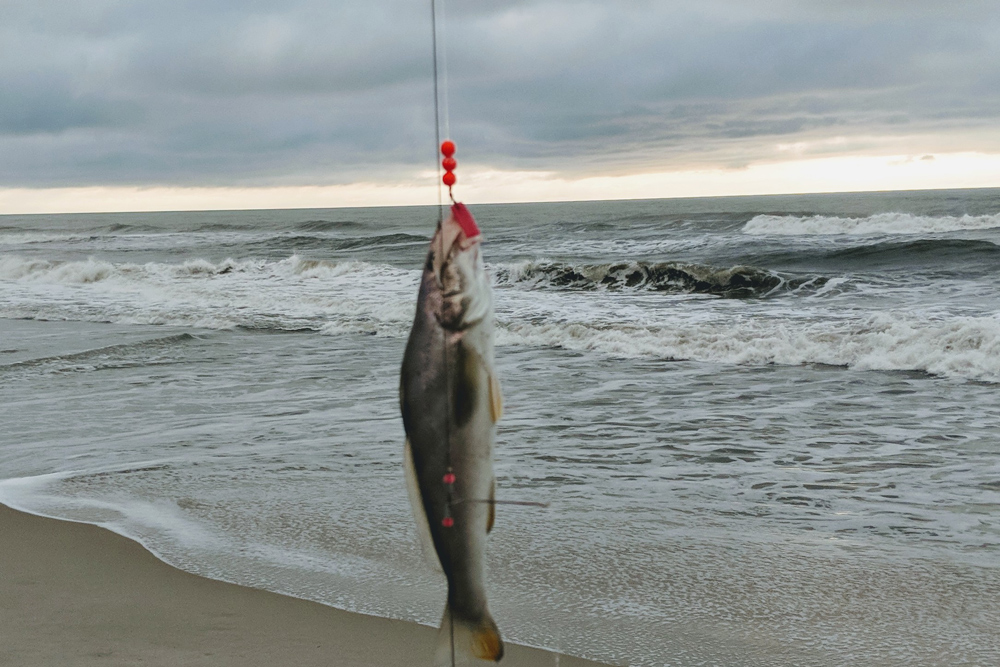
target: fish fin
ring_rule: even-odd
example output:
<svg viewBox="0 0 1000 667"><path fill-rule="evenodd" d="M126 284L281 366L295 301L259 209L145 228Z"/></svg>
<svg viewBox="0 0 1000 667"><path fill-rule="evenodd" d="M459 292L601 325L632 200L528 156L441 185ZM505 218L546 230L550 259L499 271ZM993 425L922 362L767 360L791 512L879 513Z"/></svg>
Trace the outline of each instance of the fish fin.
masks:
<svg viewBox="0 0 1000 667"><path fill-rule="evenodd" d="M407 489L417 529L418 536L425 559L430 566L440 572L444 572L433 543L428 520L420 491L410 443L408 437L405 442L404 453L404 465Z"/></svg>
<svg viewBox="0 0 1000 667"><path fill-rule="evenodd" d="M452 613L450 607L446 605L438 636L435 658L435 667L452 667L452 665L470 665L483 664L479 661L499 662L504 653L504 647L497 626L488 611L478 620L462 619Z"/></svg>
<svg viewBox="0 0 1000 667"><path fill-rule="evenodd" d="M489 373L489 388L491 415L493 423L497 423L502 416L503 412L503 400L501 387L499 381L493 373Z"/></svg>
<svg viewBox="0 0 1000 667"><path fill-rule="evenodd" d="M489 496L487 528L487 535L492 531L495 522L496 508L495 498L496 494L496 478L494 477L492 482Z"/></svg>

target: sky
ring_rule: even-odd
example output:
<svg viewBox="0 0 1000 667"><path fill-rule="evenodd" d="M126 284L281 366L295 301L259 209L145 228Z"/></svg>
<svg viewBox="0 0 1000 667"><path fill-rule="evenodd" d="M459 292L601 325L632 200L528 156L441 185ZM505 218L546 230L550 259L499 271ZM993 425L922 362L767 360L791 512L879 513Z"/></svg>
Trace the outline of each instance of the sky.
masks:
<svg viewBox="0 0 1000 667"><path fill-rule="evenodd" d="M458 146L457 196L469 203L961 187L1000 187L1000 10L994 0L931 0L701 0L697 3L649 0L439 0L440 38L447 61L448 133ZM429 0L173 0L0 0L0 213L417 204L437 202Z"/></svg>

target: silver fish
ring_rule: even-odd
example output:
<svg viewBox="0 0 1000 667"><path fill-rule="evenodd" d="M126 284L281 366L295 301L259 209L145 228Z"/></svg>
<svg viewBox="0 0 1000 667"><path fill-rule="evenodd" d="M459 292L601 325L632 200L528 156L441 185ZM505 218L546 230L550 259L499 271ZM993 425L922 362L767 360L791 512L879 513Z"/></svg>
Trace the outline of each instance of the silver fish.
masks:
<svg viewBox="0 0 1000 667"><path fill-rule="evenodd" d="M495 478L491 461L496 425L502 411L502 399L494 368L492 295L480 250L481 235L472 217L462 204L455 204L451 215L437 227L423 271L415 318L403 359L400 387L401 411L406 434L405 461L408 490L427 559L442 569L448 580L448 597L438 637L436 661L444 666L478 660L499 661L503 655L503 643L487 605L484 556L487 536L494 523Z"/></svg>

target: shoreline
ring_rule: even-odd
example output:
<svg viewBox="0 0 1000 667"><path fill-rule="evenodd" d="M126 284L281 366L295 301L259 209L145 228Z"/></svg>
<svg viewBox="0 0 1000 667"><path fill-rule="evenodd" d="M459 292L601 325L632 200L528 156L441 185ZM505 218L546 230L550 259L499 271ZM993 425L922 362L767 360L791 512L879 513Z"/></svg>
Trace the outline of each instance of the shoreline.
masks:
<svg viewBox="0 0 1000 667"><path fill-rule="evenodd" d="M151 665L197 667L313 666L380 667L432 665L437 629L410 622L359 614L284 595L209 579L177 569L156 557L138 543L99 526L38 516L0 505L0 637L0 664L36 667L64 665L82 667ZM507 653L500 665L588 667L598 663L507 642Z"/></svg>

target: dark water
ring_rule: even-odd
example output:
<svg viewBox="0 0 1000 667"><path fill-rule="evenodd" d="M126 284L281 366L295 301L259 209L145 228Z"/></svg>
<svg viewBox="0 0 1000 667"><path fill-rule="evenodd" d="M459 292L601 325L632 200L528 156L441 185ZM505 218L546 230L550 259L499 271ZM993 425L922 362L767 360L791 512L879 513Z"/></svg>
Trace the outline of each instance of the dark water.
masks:
<svg viewBox="0 0 1000 667"><path fill-rule="evenodd" d="M507 400L496 452L501 498L551 502L548 510L505 506L490 544L491 607L508 638L627 665L990 665L1000 663L1000 401L1000 190L475 206L495 284L499 366ZM421 563L402 483L397 371L413 310L417 276L437 212L426 208L363 209L0 217L0 479L0 499L32 511L108 524L188 570L319 600L340 607L437 624L444 584Z"/></svg>

